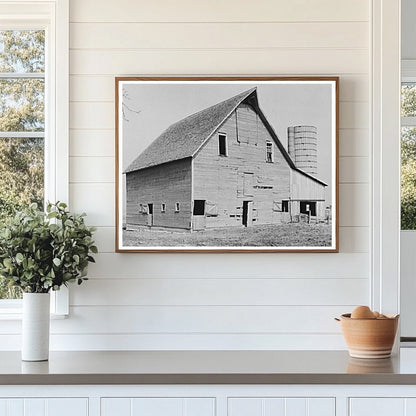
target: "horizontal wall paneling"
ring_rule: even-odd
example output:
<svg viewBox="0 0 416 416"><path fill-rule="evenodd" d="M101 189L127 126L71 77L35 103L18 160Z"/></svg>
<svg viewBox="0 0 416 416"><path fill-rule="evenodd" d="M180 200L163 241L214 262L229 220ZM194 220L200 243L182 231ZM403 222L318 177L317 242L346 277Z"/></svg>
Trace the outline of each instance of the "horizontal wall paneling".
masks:
<svg viewBox="0 0 416 416"><path fill-rule="evenodd" d="M368 67L368 51L364 49L324 49L295 48L291 49L280 49L264 50L260 49L206 50L131 50L74 50L70 51L70 74L126 75L143 74L155 75L180 74L201 75L206 74L265 75L270 74L293 75L308 75L366 74ZM257 62L262 62L260 67Z"/></svg>
<svg viewBox="0 0 416 416"><path fill-rule="evenodd" d="M369 217L371 181L370 170L370 48L370 1L356 0L294 0L289 2L282 0L212 2L196 4L189 0L148 2L144 0L102 1L99 8L94 0L70 0L70 206L74 211L87 213L87 223L98 227L95 236L100 252L89 269L90 280L71 291L69 319L52 322L51 348L62 349L258 349L346 348L339 327L333 318L369 301L370 228ZM340 76L340 132L339 136L340 200L340 254L335 254L118 254L114 253L115 214L114 157L114 76L151 75L323 75ZM0 349L19 348L20 322L5 322L0 331Z"/></svg>

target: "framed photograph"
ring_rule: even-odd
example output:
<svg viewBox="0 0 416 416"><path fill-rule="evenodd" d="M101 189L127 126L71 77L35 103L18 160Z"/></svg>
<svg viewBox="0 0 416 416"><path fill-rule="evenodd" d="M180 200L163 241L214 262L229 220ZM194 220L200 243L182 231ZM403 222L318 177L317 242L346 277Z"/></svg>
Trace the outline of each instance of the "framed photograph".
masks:
<svg viewBox="0 0 416 416"><path fill-rule="evenodd" d="M338 77L117 77L116 82L116 252L338 252Z"/></svg>

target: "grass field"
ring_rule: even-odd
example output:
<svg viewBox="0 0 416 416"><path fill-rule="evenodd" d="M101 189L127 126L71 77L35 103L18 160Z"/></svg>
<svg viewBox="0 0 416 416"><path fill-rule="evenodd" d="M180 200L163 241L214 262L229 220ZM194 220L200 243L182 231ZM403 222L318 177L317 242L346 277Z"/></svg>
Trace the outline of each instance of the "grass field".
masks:
<svg viewBox="0 0 416 416"><path fill-rule="evenodd" d="M123 231L123 242L125 247L141 246L144 247L213 247L240 246L249 247L282 247L305 246L326 247L331 245L331 225L323 224L308 224L298 223L296 224L267 225L248 227L231 227L207 230L195 232L158 230L145 228Z"/></svg>

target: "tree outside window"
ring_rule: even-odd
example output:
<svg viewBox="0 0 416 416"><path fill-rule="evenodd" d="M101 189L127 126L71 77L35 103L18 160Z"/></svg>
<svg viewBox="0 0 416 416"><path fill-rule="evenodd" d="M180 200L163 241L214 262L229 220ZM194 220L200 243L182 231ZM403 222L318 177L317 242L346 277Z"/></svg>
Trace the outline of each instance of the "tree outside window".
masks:
<svg viewBox="0 0 416 416"><path fill-rule="evenodd" d="M4 221L8 217L12 216L16 210L33 202L43 207L44 199L45 96L45 30L0 30L0 221ZM7 287L0 277L0 299L22 297L19 289Z"/></svg>
<svg viewBox="0 0 416 416"><path fill-rule="evenodd" d="M416 83L403 83L401 90L402 97L401 104L402 127L401 132L401 230L412 230L416 229Z"/></svg>

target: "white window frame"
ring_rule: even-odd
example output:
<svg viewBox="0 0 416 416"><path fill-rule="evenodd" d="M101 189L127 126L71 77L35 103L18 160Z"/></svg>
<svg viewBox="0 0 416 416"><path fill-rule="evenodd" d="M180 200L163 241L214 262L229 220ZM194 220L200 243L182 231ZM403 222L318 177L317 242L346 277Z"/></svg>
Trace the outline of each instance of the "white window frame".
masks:
<svg viewBox="0 0 416 416"><path fill-rule="evenodd" d="M161 203L161 205L160 209L161 213L166 213L166 203Z"/></svg>
<svg viewBox="0 0 416 416"><path fill-rule="evenodd" d="M400 88L401 84L400 55L401 11L400 2L388 0L372 0L372 31L370 35L372 40L372 74L370 116L372 123L372 176L371 187L372 201L370 209L371 227L371 283L369 304L372 309L386 313L400 313ZM399 348L397 342L395 349Z"/></svg>
<svg viewBox="0 0 416 416"><path fill-rule="evenodd" d="M0 0L0 30L45 30L46 34L45 39L45 201L57 201L68 202L69 196L69 170L68 166L69 140L69 10L69 0ZM66 316L69 312L69 298L67 289L63 286L60 291L51 291L51 313L55 316ZM21 318L22 300L0 300L0 319Z"/></svg>
<svg viewBox="0 0 416 416"><path fill-rule="evenodd" d="M180 211L180 202L175 202L175 213L179 213Z"/></svg>

